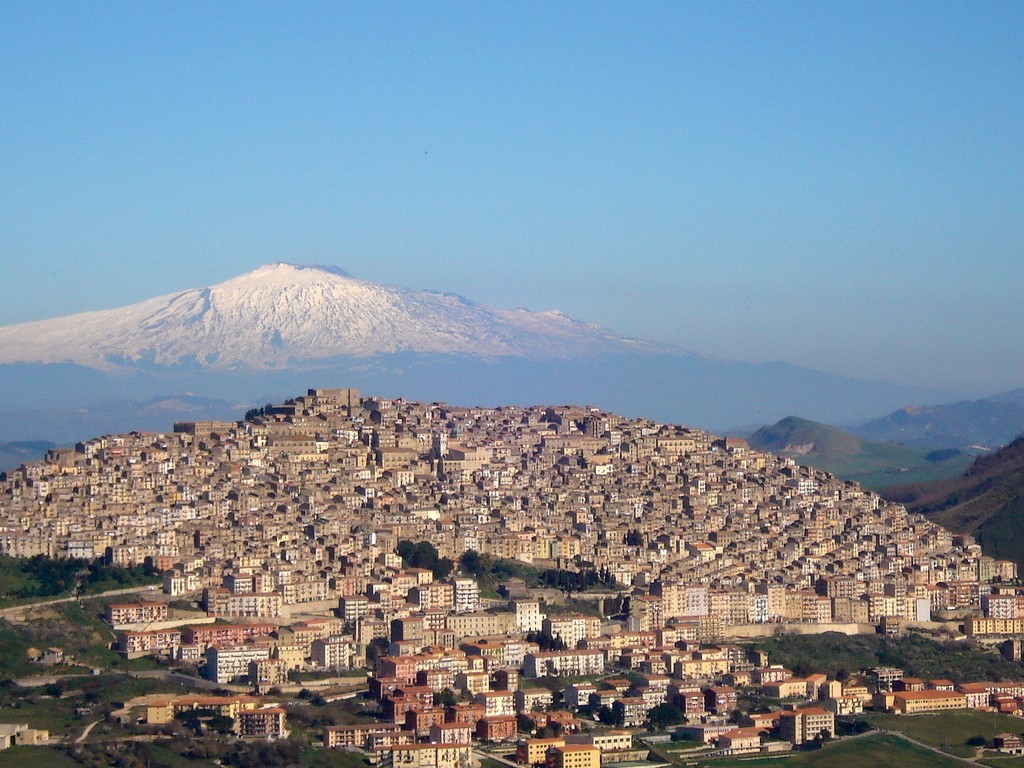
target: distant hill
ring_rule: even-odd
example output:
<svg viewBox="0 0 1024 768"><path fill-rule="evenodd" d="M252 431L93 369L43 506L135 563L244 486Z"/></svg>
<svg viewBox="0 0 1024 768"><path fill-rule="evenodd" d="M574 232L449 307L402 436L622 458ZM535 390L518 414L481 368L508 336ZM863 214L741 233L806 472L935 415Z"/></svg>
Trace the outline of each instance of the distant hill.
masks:
<svg viewBox="0 0 1024 768"><path fill-rule="evenodd" d="M42 437L60 444L71 444L96 435L140 431L170 431L175 421L199 421L203 420L240 419L246 410L254 404L238 404L191 395L156 397L143 401L127 399L111 400L88 406L42 408L0 412L0 440L13 441L0 444L18 446L12 456L17 456L20 449L26 456L37 445L44 446L35 458L15 460L14 467L25 461L40 458L54 443L37 440ZM0 468L10 468L0 452Z"/></svg>
<svg viewBox="0 0 1024 768"><path fill-rule="evenodd" d="M47 452L57 445L47 441L23 441L21 442L12 442L0 443L0 472L14 469L25 463L41 460Z"/></svg>
<svg viewBox="0 0 1024 768"><path fill-rule="evenodd" d="M976 446L993 450L1008 443L1024 431L1024 388L978 400L960 402L944 405L908 406L880 418L849 429L852 433L866 440L893 442L920 447L942 447L949 446L965 449Z"/></svg>
<svg viewBox="0 0 1024 768"><path fill-rule="evenodd" d="M906 505L910 511L923 513L954 532L971 534L977 537L986 554L1002 559L1011 559L1024 569L1024 434L994 454L979 458L963 475L930 483L890 487L881 494L886 498Z"/></svg>
<svg viewBox="0 0 1024 768"><path fill-rule="evenodd" d="M756 431L749 439L751 447L791 458L800 463L830 472L844 479L856 480L866 487L876 489L910 480L925 481L955 475L968 467L973 458L958 449L932 449L866 441L832 426L791 416Z"/></svg>

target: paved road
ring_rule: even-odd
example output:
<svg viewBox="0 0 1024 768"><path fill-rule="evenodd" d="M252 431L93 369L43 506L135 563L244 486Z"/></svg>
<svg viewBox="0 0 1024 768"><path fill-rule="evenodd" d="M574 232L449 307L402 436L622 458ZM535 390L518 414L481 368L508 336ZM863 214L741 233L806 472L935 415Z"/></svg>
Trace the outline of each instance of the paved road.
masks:
<svg viewBox="0 0 1024 768"><path fill-rule="evenodd" d="M915 745L940 755L948 759L961 762L970 765L977 766L978 755L974 758L964 758L952 755L937 748L917 740L901 732L882 729L881 730L859 734L865 736L874 733L883 733L898 737Z"/></svg>
<svg viewBox="0 0 1024 768"><path fill-rule="evenodd" d="M80 743L84 741L93 728L101 721L99 719L88 724L83 730L80 736L76 739L76 743Z"/></svg>
<svg viewBox="0 0 1024 768"><path fill-rule="evenodd" d="M137 678L159 679L167 682L178 683L206 690L224 689L237 693L251 693L252 685L235 685L224 683L220 683L202 678L194 677L170 670L121 671L117 670L108 670L112 672L124 674Z"/></svg>

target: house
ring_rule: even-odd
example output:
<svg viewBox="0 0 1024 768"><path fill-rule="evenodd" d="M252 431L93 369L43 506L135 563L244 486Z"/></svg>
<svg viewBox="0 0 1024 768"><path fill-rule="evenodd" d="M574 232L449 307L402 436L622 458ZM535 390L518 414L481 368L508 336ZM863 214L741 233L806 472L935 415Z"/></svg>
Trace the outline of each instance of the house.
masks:
<svg viewBox="0 0 1024 768"><path fill-rule="evenodd" d="M1019 734L1003 733L993 737L994 748L1003 753L1020 755L1024 754L1024 741Z"/></svg>
<svg viewBox="0 0 1024 768"><path fill-rule="evenodd" d="M752 727L736 728L721 734L718 738L718 749L727 750L727 754L740 754L757 752L761 749L763 729Z"/></svg>
<svg viewBox="0 0 1024 768"><path fill-rule="evenodd" d="M779 726L779 731L782 738L797 746L813 741L819 736L826 736L830 738L835 737L835 715L830 711L816 706L793 710L784 710L781 714Z"/></svg>
<svg viewBox="0 0 1024 768"><path fill-rule="evenodd" d="M517 719L514 715L506 716L483 717L478 720L476 726L476 734L479 739L490 742L504 742L513 741L517 734Z"/></svg>
<svg viewBox="0 0 1024 768"><path fill-rule="evenodd" d="M553 747L549 753L548 768L601 768L601 750L594 746L582 744L566 744L562 746Z"/></svg>
<svg viewBox="0 0 1024 768"><path fill-rule="evenodd" d="M288 734L286 727L286 711L279 707L264 707L257 709L239 711L235 728L239 736L243 738L277 739L286 738Z"/></svg>

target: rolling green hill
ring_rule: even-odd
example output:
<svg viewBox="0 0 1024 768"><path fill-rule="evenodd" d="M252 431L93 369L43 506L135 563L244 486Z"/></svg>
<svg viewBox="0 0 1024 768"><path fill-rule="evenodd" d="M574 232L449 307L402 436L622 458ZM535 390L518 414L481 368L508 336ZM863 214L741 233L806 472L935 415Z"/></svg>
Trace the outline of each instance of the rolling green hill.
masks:
<svg viewBox="0 0 1024 768"><path fill-rule="evenodd" d="M880 489L897 483L924 482L957 475L969 466L974 457L955 449L936 449L911 447L888 443L869 442L831 426L791 416L755 432L749 439L751 447L791 458L799 463L827 471L845 479L858 481L867 488Z"/></svg>
<svg viewBox="0 0 1024 768"><path fill-rule="evenodd" d="M1002 559L1012 559L1024 570L1024 435L995 453L979 458L963 475L935 482L892 487L882 493L886 498L906 505L910 511L923 513L953 531L975 535L986 554Z"/></svg>

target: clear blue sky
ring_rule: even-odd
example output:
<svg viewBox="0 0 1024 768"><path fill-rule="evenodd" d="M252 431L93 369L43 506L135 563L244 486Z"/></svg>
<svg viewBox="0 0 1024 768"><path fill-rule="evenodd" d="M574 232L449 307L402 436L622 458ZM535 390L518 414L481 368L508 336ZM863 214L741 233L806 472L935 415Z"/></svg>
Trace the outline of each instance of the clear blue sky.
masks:
<svg viewBox="0 0 1024 768"><path fill-rule="evenodd" d="M791 362L863 377L926 384L982 396L1024 383L1024 2L399 3L6 2L0 8L0 325L113 306L183 289L213 284L271 261L334 264L370 281L457 292L488 304L559 310L619 331L725 357Z"/></svg>

